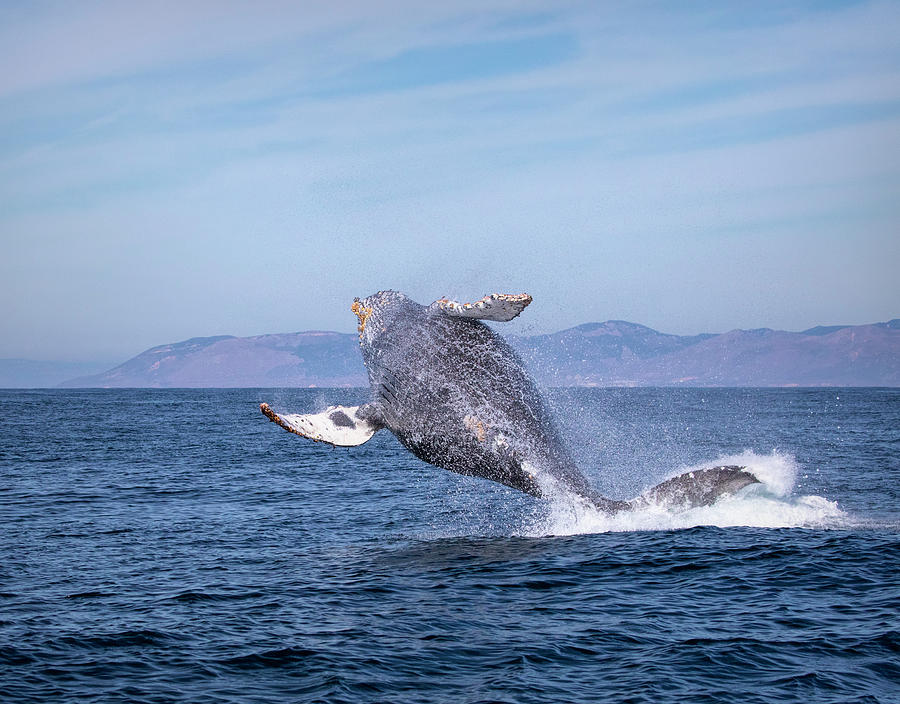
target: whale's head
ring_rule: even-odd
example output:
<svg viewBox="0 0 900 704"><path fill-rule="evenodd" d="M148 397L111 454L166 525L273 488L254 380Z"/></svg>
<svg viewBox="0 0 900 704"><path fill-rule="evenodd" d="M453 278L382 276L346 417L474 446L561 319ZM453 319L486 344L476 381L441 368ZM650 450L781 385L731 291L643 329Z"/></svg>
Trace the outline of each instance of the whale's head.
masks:
<svg viewBox="0 0 900 704"><path fill-rule="evenodd" d="M399 317L408 314L411 310L425 308L402 293L391 290L377 292L363 299L355 298L350 310L357 315L359 323L358 328L360 343L363 347L371 344L379 333L390 327L391 323Z"/></svg>

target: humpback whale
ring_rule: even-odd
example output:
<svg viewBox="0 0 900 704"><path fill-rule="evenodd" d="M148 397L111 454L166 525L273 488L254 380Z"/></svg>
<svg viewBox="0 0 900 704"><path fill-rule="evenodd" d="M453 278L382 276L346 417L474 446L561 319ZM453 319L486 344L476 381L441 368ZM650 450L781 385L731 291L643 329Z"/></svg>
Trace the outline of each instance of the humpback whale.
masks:
<svg viewBox="0 0 900 704"><path fill-rule="evenodd" d="M359 343L371 386L371 398L366 404L352 407L333 406L317 414L278 413L264 403L259 406L263 414L284 429L307 438L337 446L360 446L382 428L389 429L408 450L427 463L461 474L492 480L537 497L568 495L587 502L610 514L652 503L667 502L687 507L705 505L759 480L742 466L716 466L672 477L628 502L607 498L594 490L572 459L546 403L522 361L506 341L482 321L508 321L518 316L533 299L527 294L493 294L469 304L443 298L425 306L396 291L382 291L363 299L355 299L351 308L358 318Z"/></svg>

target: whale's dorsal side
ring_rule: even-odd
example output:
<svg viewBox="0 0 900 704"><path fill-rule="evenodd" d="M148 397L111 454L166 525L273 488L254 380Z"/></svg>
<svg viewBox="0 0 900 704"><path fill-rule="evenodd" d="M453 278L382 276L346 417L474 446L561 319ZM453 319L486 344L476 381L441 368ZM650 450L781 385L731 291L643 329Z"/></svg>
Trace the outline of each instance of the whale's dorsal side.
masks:
<svg viewBox="0 0 900 704"><path fill-rule="evenodd" d="M315 441L343 447L358 446L368 441L381 426L368 412L360 412L360 406L351 407L331 406L322 412L314 414L280 414L271 409L267 403L261 403L260 411L271 421L288 431Z"/></svg>
<svg viewBox="0 0 900 704"><path fill-rule="evenodd" d="M532 297L528 294L499 294L495 293L484 297L478 301L470 303L462 303L446 298L441 298L431 304L430 309L449 316L503 322L511 321L521 313L532 301Z"/></svg>

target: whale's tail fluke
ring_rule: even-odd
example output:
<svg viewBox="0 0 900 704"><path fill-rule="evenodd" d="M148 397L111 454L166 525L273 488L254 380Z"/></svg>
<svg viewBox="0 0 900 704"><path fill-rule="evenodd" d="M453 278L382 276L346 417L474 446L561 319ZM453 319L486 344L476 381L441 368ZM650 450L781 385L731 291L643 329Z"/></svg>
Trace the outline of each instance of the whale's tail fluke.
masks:
<svg viewBox="0 0 900 704"><path fill-rule="evenodd" d="M747 486L761 481L745 467L730 465L708 468L684 473L666 480L646 491L632 502L642 506L648 503L665 504L687 508L710 505L724 495L732 495Z"/></svg>
<svg viewBox="0 0 900 704"><path fill-rule="evenodd" d="M691 471L672 477L649 489L631 501L616 501L598 495L590 497L598 509L607 513L616 513L627 510L634 510L650 505L665 505L684 509L711 505L721 497L734 494L750 484L760 483L759 479L746 468L734 465L727 465Z"/></svg>

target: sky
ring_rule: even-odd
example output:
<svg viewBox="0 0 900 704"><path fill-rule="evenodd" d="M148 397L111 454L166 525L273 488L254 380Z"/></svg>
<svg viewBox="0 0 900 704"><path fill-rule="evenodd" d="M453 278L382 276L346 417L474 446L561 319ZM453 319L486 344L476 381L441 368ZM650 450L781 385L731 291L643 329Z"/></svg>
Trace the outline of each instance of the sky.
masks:
<svg viewBox="0 0 900 704"><path fill-rule="evenodd" d="M822 324L864 324L900 315L900 2L615 3L511 0L429 2L41 2L0 4L0 358L120 362L152 346L197 336L356 329L351 300L392 287L426 304L445 295L468 301L494 291L533 294L532 306L505 330L522 334L550 332L593 320L624 319L678 335L762 327L799 330Z"/></svg>

